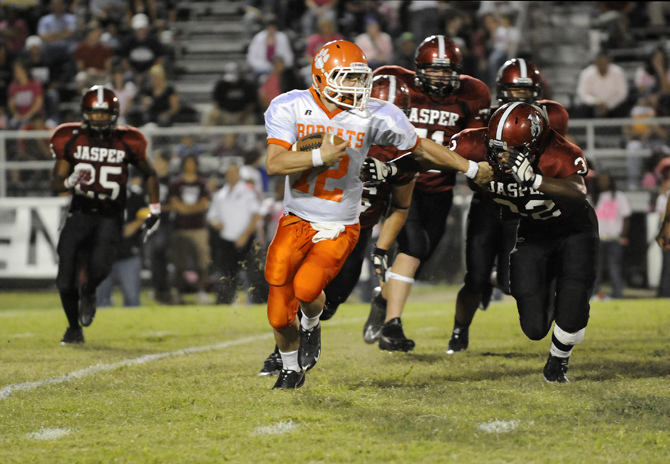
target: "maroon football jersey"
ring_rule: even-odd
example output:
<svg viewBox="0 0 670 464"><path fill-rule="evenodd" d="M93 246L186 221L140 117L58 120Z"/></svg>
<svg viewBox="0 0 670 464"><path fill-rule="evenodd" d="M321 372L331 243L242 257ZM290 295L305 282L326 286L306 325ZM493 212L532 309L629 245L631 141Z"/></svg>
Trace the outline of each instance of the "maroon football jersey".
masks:
<svg viewBox="0 0 670 464"><path fill-rule="evenodd" d="M534 220L562 220L571 216L571 206L557 203L549 198L545 194L530 187L522 186L513 181L502 181L495 176L489 184L487 191L502 208L503 218L525 217ZM534 165L535 171L545 177L560 179L568 177L574 174L586 175L588 170L586 161L580 148L566 140L554 130L549 128L543 151ZM466 130L453 137L450 148L465 158L477 162L486 160L487 149L486 142L487 127L479 129Z"/></svg>
<svg viewBox="0 0 670 464"><path fill-rule="evenodd" d="M146 158L147 141L142 133L135 128L127 126L118 126L108 137L100 138L89 137L81 123L65 123L56 128L50 139L50 148L54 158L68 161L74 170L86 166L92 173L91 181L79 184L74 189L74 194L71 205L73 209L103 209L112 208L118 211L124 210L126 201L126 186L128 178L128 166Z"/></svg>
<svg viewBox="0 0 670 464"><path fill-rule="evenodd" d="M534 104L544 109L547 115L550 127L564 137L567 133L569 116L567 110L560 103L550 100L539 100ZM490 114L492 115L500 106L491 107Z"/></svg>
<svg viewBox="0 0 670 464"><path fill-rule="evenodd" d="M362 202L361 213L359 217L361 229L372 228L379 220L391 196L393 187L398 186L406 185L416 178L417 172L405 172L396 176L387 182L383 182L378 185L372 186L364 185L362 196ZM368 152L368 156L386 162L398 157L401 153L394 147L389 147L373 145Z"/></svg>
<svg viewBox="0 0 670 464"><path fill-rule="evenodd" d="M447 146L451 137L466 128L475 128L484 126L488 120L491 102L491 94L488 86L478 79L465 75L460 75L460 86L452 95L445 97L432 97L423 93L416 84L416 72L397 66L383 66L374 71L374 75L393 75L405 82L410 89L411 99L411 107L409 119L414 126L419 137L428 138L442 145ZM441 192L451 189L455 183L455 172L433 172L421 173L414 188L427 193L434 193Z"/></svg>

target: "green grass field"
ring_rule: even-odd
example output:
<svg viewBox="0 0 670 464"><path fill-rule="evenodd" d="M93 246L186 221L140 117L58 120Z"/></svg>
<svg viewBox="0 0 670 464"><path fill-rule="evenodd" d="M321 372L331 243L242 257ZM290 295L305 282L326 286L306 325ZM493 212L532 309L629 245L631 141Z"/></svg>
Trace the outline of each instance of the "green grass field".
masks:
<svg viewBox="0 0 670 464"><path fill-rule="evenodd" d="M56 293L2 293L0 300L0 463L80 462L175 463L263 462L274 463L343 462L382 463L670 463L670 304L669 300L635 299L593 303L585 341L572 352L569 374L571 384L545 384L541 373L550 345L550 336L533 343L521 333L513 300L505 300L478 314L471 329L470 349L463 354L444 354L453 321L454 287L417 287L403 317L405 331L418 345L412 354L387 353L363 342L361 330L369 309L365 304L345 304L323 328L323 353L318 365L308 373L305 386L297 391L271 391L275 379L256 376L273 345L264 306L146 306L135 309L116 308L100 309L93 325L85 330L85 345L63 347L58 343L67 325Z"/></svg>

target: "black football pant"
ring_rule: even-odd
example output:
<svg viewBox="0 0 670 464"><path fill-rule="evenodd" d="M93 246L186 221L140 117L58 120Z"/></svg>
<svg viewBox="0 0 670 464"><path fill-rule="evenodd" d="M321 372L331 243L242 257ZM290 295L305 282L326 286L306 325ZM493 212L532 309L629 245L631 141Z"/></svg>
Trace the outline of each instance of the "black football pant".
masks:
<svg viewBox="0 0 670 464"><path fill-rule="evenodd" d="M491 274L495 263L497 271L497 279L501 289L504 293L509 294L509 257L515 245L518 220L509 220L503 221L500 217L500 207L491 199L479 193L474 193L468 213L466 243L466 273L464 281L467 289L473 293L483 293L490 287Z"/></svg>
<svg viewBox="0 0 670 464"><path fill-rule="evenodd" d="M60 294L63 307L71 327L78 327L78 315L80 272L84 270L84 276L82 284L82 291L94 294L96 288L110 273L117 256L120 243L123 218L120 214L110 215L90 214L79 211L70 211L60 235L57 250L59 258L58 272L56 283Z"/></svg>
<svg viewBox="0 0 670 464"><path fill-rule="evenodd" d="M561 329L569 333L575 333L587 326L590 308L589 303L595 281L598 261L599 241L597 221L594 210L590 208L574 216L569 227L553 227L539 226L528 220L521 220L518 231L516 246L510 257L510 269L511 291L517 303L521 327L525 335L532 340L540 340L546 336L554 320Z"/></svg>
<svg viewBox="0 0 670 464"><path fill-rule="evenodd" d="M335 312L339 305L345 302L351 294L358 283L361 273L363 264L368 253L371 240L372 228L361 229L357 244L348 257L340 271L324 290L326 295L326 306L330 312ZM378 277L372 276L376 279Z"/></svg>

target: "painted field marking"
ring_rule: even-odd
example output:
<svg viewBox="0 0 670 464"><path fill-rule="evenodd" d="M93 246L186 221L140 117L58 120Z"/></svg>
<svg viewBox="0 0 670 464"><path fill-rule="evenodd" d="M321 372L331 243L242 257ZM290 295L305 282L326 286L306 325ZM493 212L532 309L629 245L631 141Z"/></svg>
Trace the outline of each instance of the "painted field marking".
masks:
<svg viewBox="0 0 670 464"><path fill-rule="evenodd" d="M109 371L122 367L143 364L171 357L180 356L197 353L222 349L247 343L273 338L273 333L269 332L262 335L253 336L206 346L194 347L186 348L170 352L151 354L107 364L98 364L91 366L56 377L30 382L8 385L0 389L0 400L4 400L16 392L21 391L29 391L43 386L67 382L86 377L101 372ZM345 325L357 322L359 323L367 318L355 318L353 319L342 319L328 323L327 326L334 326ZM412 317L417 316L423 316L442 311L435 310L412 313Z"/></svg>
<svg viewBox="0 0 670 464"><path fill-rule="evenodd" d="M72 429L52 428L43 428L36 432L28 434L28 438L38 440L49 441L56 440L62 437L71 433Z"/></svg>

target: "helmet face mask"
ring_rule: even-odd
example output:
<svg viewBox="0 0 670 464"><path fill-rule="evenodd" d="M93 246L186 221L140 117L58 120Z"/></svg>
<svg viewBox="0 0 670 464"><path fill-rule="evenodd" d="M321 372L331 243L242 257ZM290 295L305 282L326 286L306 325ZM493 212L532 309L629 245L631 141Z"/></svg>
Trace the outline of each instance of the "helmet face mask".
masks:
<svg viewBox="0 0 670 464"><path fill-rule="evenodd" d="M498 158L501 153L517 152L527 157L532 164L538 159L549 126L544 113L540 108L530 104L519 102L513 102L502 105L491 117L487 133L487 159L498 176L503 177L509 175L505 172L510 168Z"/></svg>
<svg viewBox="0 0 670 464"><path fill-rule="evenodd" d="M513 102L535 103L540 97L542 86L542 79L538 68L531 62L527 60L514 58L505 62L498 71L497 76L496 92L498 100L502 104ZM519 95L519 90L526 89L525 95Z"/></svg>
<svg viewBox="0 0 670 464"><path fill-rule="evenodd" d="M91 136L102 136L109 135L116 125L119 114L119 103L117 98L112 90L99 86L94 86L86 92L82 98L81 109L82 122Z"/></svg>
<svg viewBox="0 0 670 464"><path fill-rule="evenodd" d="M312 74L313 86L319 95L338 106L350 109L364 109L370 96L372 85L372 72L367 63L367 59L361 49L356 45L347 41L340 40L326 43L319 51L315 57L312 66Z"/></svg>
<svg viewBox="0 0 670 464"><path fill-rule="evenodd" d="M454 42L442 35L427 37L418 47L415 54L416 75L417 85L424 93L436 97L445 97L454 93L460 86L461 61L462 57L461 52Z"/></svg>

